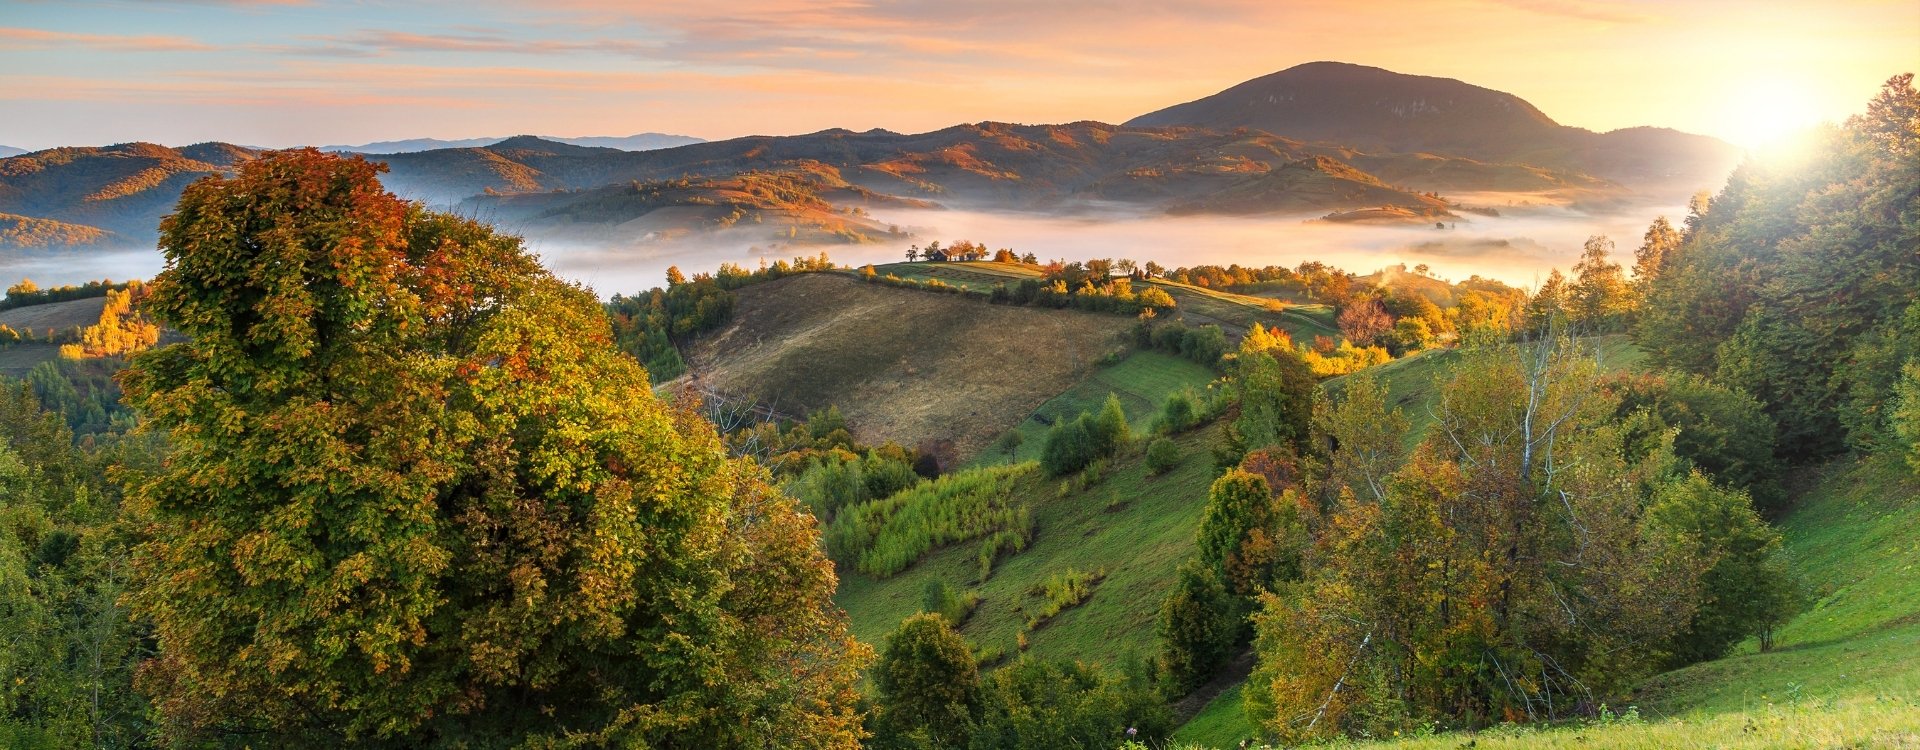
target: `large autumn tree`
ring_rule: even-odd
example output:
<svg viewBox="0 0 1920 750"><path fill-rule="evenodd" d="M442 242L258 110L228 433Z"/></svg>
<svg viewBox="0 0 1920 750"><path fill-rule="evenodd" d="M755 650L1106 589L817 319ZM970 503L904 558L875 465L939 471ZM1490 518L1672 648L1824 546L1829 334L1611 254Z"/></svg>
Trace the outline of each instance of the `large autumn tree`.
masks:
<svg viewBox="0 0 1920 750"><path fill-rule="evenodd" d="M757 466L728 458L711 425L652 396L645 370L612 347L607 319L591 294L553 278L510 236L400 200L379 186L381 165L304 150L271 153L229 177L194 183L161 228L166 267L153 286L149 309L189 342L140 355L125 378L129 396L156 429L171 430L174 452L165 470L133 490L152 539L137 550L135 606L154 626L161 655L142 677L172 737L224 744L399 747L619 745L653 747L855 747L859 732L854 684L865 654L832 604L833 568L819 551L814 520L769 486Z"/></svg>

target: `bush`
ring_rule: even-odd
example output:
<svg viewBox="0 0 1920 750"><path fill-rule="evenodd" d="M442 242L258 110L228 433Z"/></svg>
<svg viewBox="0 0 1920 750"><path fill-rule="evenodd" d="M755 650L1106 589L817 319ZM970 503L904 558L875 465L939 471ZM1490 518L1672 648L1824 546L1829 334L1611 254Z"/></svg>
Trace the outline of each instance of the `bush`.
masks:
<svg viewBox="0 0 1920 750"><path fill-rule="evenodd" d="M942 578L936 578L928 582L921 611L941 615L951 626L958 627L974 612L982 597L978 592L970 591L962 593L958 592Z"/></svg>
<svg viewBox="0 0 1920 750"><path fill-rule="evenodd" d="M1156 431L1165 434L1177 434L1193 428L1200 422L1194 396L1189 389L1183 389L1168 396L1162 407L1160 416L1155 426Z"/></svg>
<svg viewBox="0 0 1920 750"><path fill-rule="evenodd" d="M1196 559L1190 559L1178 569L1176 585L1161 605L1158 627L1161 644L1160 664L1168 696L1176 698L1183 696L1206 681L1225 660L1241 628L1233 621L1237 605L1211 567Z"/></svg>
<svg viewBox="0 0 1920 750"><path fill-rule="evenodd" d="M1105 576L1104 571L1085 572L1069 567L1064 571L1050 575L1046 581L1035 587L1031 593L1044 599L1039 609L1027 617L1026 628L1034 631L1065 610L1075 607L1090 598L1094 588Z"/></svg>
<svg viewBox="0 0 1920 750"><path fill-rule="evenodd" d="M1146 453L1146 464L1152 474L1156 475L1165 473L1176 467L1180 462L1182 457L1179 445L1174 441L1165 437L1155 439L1149 446Z"/></svg>
<svg viewBox="0 0 1920 750"><path fill-rule="evenodd" d="M1077 419L1060 421L1049 431L1042 454L1041 464L1049 474L1059 476L1079 470L1092 461L1096 454L1088 424L1090 420L1083 414Z"/></svg>

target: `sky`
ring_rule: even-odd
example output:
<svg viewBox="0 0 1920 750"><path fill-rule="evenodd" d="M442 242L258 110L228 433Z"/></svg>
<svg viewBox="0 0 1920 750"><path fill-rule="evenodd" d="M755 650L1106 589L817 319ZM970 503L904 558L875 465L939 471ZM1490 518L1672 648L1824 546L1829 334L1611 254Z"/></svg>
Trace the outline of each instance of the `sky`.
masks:
<svg viewBox="0 0 1920 750"><path fill-rule="evenodd" d="M117 0L58 2L0 0L0 145L35 148L142 140L172 145L218 140L254 146L350 144L413 137L459 138L530 133L563 137L663 132L708 138L805 133L833 127L921 132L964 122L1118 122L1307 61L1335 60L1456 79L1522 96L1561 123L1597 130L1651 124L1713 135L1754 148L1797 128L1859 112L1885 78L1920 68L1920 3L1913 0L1679 0L1608 2L1573 0L725 0L719 2L590 0L492 1Z"/></svg>

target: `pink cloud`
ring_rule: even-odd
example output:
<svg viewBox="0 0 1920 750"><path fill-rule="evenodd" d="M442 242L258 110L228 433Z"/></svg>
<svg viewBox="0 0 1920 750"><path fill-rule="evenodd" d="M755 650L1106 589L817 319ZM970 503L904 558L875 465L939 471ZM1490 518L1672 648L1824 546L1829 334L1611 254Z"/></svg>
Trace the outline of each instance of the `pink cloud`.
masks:
<svg viewBox="0 0 1920 750"><path fill-rule="evenodd" d="M215 47L185 37L149 35L117 35L74 33L15 27L0 27L0 40L16 44L23 49L35 49L62 46L75 46L102 50L156 52L180 52L213 51Z"/></svg>

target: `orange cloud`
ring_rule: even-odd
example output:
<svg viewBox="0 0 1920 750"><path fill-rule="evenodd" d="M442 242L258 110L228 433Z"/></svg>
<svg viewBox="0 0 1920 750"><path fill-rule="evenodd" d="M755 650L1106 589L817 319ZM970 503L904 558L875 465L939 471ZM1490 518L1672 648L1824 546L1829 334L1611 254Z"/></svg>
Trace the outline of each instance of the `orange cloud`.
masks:
<svg viewBox="0 0 1920 750"><path fill-rule="evenodd" d="M37 29L10 27L0 27L0 41L9 42L21 49L40 49L63 46L75 46L101 50L150 52L178 52L211 51L218 48L185 37L144 35L132 36L59 32Z"/></svg>

